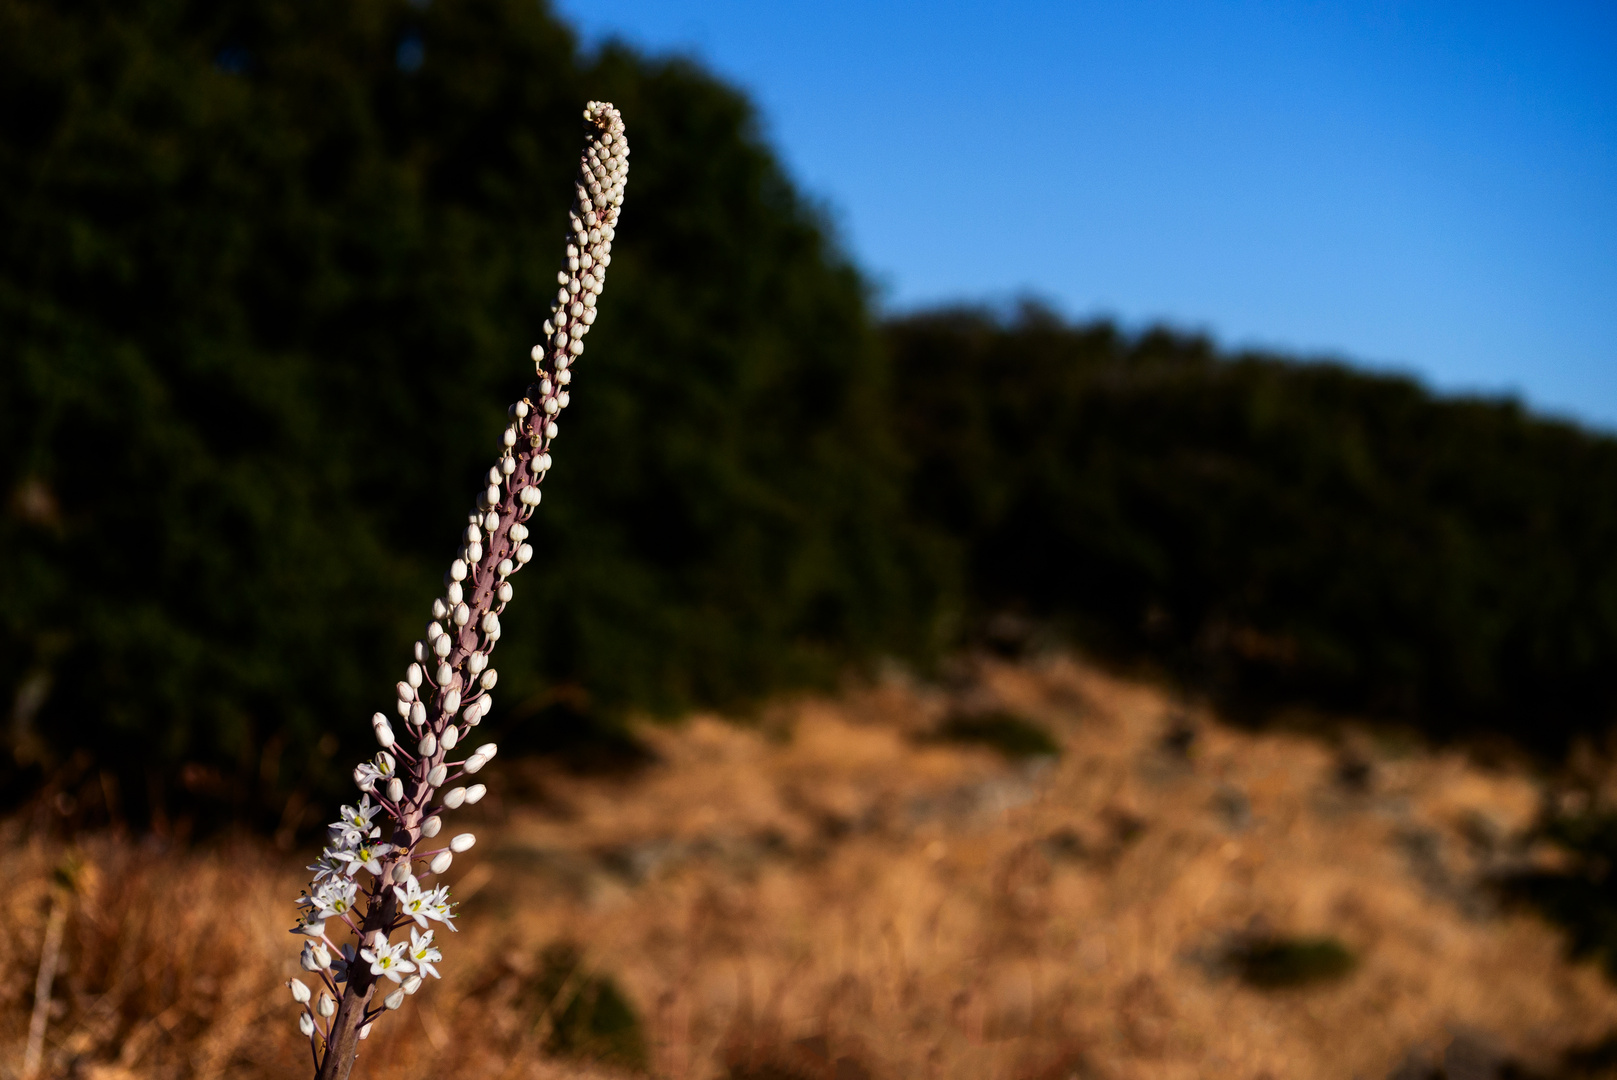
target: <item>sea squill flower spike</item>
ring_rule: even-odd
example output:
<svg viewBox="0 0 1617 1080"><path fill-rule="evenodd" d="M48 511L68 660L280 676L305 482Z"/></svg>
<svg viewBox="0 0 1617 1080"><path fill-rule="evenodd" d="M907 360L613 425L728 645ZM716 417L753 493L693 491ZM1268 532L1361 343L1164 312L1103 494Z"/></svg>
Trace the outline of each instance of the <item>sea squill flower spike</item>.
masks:
<svg viewBox="0 0 1617 1080"><path fill-rule="evenodd" d="M609 103L591 102L584 111L586 135L556 295L539 344L533 347L536 381L510 409L508 423L444 580L445 595L433 602L430 622L395 690L395 709L401 728L380 711L370 719L380 750L352 772L360 797L329 826L327 845L309 869L313 879L298 904L302 914L292 932L304 939L298 965L318 980L316 992L296 977L287 983L300 1010L298 1028L309 1038L318 1080L347 1080L361 1042L383 1012L397 1009L430 978L437 979L443 958L429 923L456 930L448 885L420 881L444 873L476 840L465 831L430 849L424 842L440 835L444 813L479 802L486 786L462 783L497 755L494 742L450 758L490 710L498 677L487 658L502 634L500 614L513 595L512 577L537 558L526 522L537 508L576 363L596 315L624 193L629 153L619 112ZM333 938L345 929L354 937L339 945Z"/></svg>

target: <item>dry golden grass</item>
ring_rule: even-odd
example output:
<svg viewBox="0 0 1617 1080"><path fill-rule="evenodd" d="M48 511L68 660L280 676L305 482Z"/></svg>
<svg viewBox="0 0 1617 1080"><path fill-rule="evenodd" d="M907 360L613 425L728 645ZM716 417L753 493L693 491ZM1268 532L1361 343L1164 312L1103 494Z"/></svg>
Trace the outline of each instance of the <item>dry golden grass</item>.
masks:
<svg viewBox="0 0 1617 1080"><path fill-rule="evenodd" d="M754 728L703 717L645 733L661 762L627 779L580 779L533 762L509 765L481 808L480 845L458 865L465 930L445 943L445 977L377 1026L357 1077L589 1077L587 1066L544 1056L547 1022L531 992L546 944L575 942L589 970L610 975L640 1010L655 1076L706 1078L1384 1077L1416 1046L1440 1049L1458 1032L1474 1031L1530 1065L1617 1029L1617 995L1592 967L1567 963L1558 933L1530 916L1496 910L1477 879L1502 860L1536 857L1512 843L1532 823L1541 794L1526 775L1481 770L1454 753L1359 754L1374 763L1364 784L1342 782L1340 751L1301 736L1242 733L1175 710L1162 694L1064 658L1019 667L982 661L957 693L891 683L836 698L782 704ZM50 1022L46 1074L92 1078L300 1076L309 1061L282 981L295 972L290 903L301 883L300 862L254 842L177 855L102 838L86 840ZM60 848L23 837L15 824L0 840L13 873L0 926L0 1078L16 1073ZM1311 987L1261 992L1238 981L1220 960L1230 942L1252 931L1340 938L1360 959L1348 976ZM1065 748L1059 762L1017 767L986 751L924 739L949 709L1001 707L1045 724ZM1185 753L1164 744L1164 734L1187 721L1197 734Z"/></svg>

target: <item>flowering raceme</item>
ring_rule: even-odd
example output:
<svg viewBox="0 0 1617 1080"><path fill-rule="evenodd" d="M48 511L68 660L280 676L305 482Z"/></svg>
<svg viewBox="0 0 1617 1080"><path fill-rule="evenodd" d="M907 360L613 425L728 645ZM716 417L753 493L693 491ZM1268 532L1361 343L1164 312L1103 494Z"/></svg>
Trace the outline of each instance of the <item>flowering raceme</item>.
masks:
<svg viewBox="0 0 1617 1080"><path fill-rule="evenodd" d="M299 963L318 982L318 996L299 978L289 985L300 1012L299 1029L309 1037L318 1080L340 1080L348 1075L360 1042L382 1012L398 1008L443 959L433 937L439 928L456 930L449 886L422 879L441 877L476 838L465 832L438 846L428 844L443 830L443 813L477 803L487 791L482 783L448 785L476 774L496 755L496 745L486 742L453 761L450 757L490 711L498 674L487 662L501 634L500 613L513 596L511 577L535 557L526 523L537 506L572 375L602 291L629 166L622 117L610 103L591 102L584 111L587 145L582 156L556 300L543 327L544 341L532 350L537 380L510 410L499 453L462 533L460 548L445 577L445 594L432 604L432 618L395 693L402 735L383 712L371 718L380 751L352 773L361 797L341 809L299 904L302 914L292 933L306 937ZM345 929L355 939L337 945Z"/></svg>

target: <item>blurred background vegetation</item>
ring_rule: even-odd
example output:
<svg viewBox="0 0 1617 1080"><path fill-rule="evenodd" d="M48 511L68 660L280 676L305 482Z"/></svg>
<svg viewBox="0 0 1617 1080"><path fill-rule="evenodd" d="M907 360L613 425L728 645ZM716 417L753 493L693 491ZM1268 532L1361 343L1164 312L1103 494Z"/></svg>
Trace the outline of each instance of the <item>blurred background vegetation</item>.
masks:
<svg viewBox="0 0 1617 1080"><path fill-rule="evenodd" d="M1578 735L1604 732L1617 703L1617 440L1528 415L1512 402L1440 399L1410 380L1272 356L1226 355L1196 336L1065 323L1042 309L945 311L880 322L867 283L764 143L748 100L696 67L611 47L592 54L534 0L306 4L0 0L0 682L8 715L0 787L6 806L55 789L92 817L298 824L306 798L342 781L423 624L478 476L487 467L553 284L583 101L605 97L623 108L635 157L611 285L559 442L530 567L512 605L492 728L530 748L553 748L635 713L730 708L895 658L920 668L962 644L1015 650L1061 639L1163 675L1254 720L1297 708L1396 720L1441 738L1491 731L1552 755Z"/></svg>

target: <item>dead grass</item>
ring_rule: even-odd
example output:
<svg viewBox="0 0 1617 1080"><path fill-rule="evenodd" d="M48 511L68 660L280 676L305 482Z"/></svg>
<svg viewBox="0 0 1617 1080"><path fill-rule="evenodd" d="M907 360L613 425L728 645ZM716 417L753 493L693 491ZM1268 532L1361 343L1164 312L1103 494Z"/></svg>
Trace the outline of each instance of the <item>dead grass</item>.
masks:
<svg viewBox="0 0 1617 1080"><path fill-rule="evenodd" d="M1367 742L1348 757L1303 737L1241 733L1176 709L1158 692L1058 658L1025 667L982 662L961 694L892 683L839 698L783 704L757 729L703 717L645 733L662 761L630 779L579 779L531 761L508 766L481 808L483 840L458 869L466 930L446 943L446 977L377 1028L355 1075L372 1078L589 1076L586 1066L545 1056L554 1010L544 1010L545 948L563 940L577 946L583 980L605 974L638 1009L653 1074L673 1078L968 1078L1385 1077L1414 1046L1441 1048L1458 1032L1484 1032L1499 1051L1538 1067L1617 1028L1617 995L1592 966L1568 964L1558 934L1530 916L1497 910L1479 879L1505 862L1540 857L1517 842L1536 815L1541 794L1526 775L1480 770L1455 753L1383 755ZM100 1079L299 1076L309 1061L281 982L296 970L289 906L303 878L297 863L254 841L177 854L101 836L87 839L51 1014L46 1074ZM0 934L0 1077L13 1076L25 1041L34 975L62 849L23 836L14 824L0 838L11 873ZM1285 991L1250 986L1229 959L1242 940L1338 940L1355 959L1341 976ZM1042 725L1062 751L1017 765L992 750L930 738L963 699Z"/></svg>

